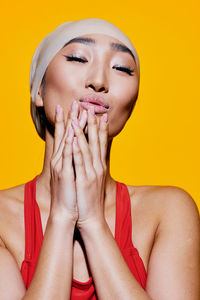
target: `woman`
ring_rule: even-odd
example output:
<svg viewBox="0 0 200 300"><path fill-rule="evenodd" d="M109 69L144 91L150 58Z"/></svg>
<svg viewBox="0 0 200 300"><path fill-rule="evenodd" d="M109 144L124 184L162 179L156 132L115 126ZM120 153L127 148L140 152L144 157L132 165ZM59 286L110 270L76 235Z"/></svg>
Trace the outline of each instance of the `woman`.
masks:
<svg viewBox="0 0 200 300"><path fill-rule="evenodd" d="M110 174L110 151L113 137L121 131L130 116L137 99L139 84L139 62L136 50L123 32L109 22L98 19L84 19L79 21L64 23L42 41L35 52L32 63L30 80L32 117L39 135L45 140L44 166L42 172L28 183L0 192L0 235L1 239L0 256L0 299L133 299L140 300L147 299L164 300L178 299L198 300L200 295L199 276L200 265L199 250L199 215L195 203L189 194L180 188L169 186L128 186L113 179Z"/></svg>

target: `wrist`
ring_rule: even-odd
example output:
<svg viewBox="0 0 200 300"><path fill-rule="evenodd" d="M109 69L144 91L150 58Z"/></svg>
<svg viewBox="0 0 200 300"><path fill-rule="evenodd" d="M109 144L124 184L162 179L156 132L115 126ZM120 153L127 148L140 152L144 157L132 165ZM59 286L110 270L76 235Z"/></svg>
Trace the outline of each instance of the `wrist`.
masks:
<svg viewBox="0 0 200 300"><path fill-rule="evenodd" d="M74 231L74 229L76 224L76 220L74 219L70 216L68 214L55 212L51 211L49 215L48 221L51 225L65 228L70 231Z"/></svg>
<svg viewBox="0 0 200 300"><path fill-rule="evenodd" d="M104 217L103 219L97 220L99 219L94 219L86 220L82 222L77 222L77 226L80 232L83 237L86 236L84 237L95 236L99 234L97 233L103 232L109 229L108 225Z"/></svg>

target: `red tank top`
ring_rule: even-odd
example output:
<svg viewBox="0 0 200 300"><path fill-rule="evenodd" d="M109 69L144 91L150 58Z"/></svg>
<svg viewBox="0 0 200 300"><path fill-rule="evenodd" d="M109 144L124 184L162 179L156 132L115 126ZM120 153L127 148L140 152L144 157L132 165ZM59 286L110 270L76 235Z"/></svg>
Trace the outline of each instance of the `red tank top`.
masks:
<svg viewBox="0 0 200 300"><path fill-rule="evenodd" d="M137 249L133 246L131 237L132 229L131 214L130 197L126 185L116 181L116 209L115 232L115 240L127 264L133 275L142 287L145 289L147 276L145 268ZM36 201L36 185L37 175L35 178L25 184L24 201L24 210L25 232L25 257L21 267L21 272L26 288L28 288L34 274L38 259L43 239L43 234L42 225L39 207ZM97 299L95 287L91 276L87 282L82 282L72 279L71 300L77 300L79 299L84 300L93 300Z"/></svg>

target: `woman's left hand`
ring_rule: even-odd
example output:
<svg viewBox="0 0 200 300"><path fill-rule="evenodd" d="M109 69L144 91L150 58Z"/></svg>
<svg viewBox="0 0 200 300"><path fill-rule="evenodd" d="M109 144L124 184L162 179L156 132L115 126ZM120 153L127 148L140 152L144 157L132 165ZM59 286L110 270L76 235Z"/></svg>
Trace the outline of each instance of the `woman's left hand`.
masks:
<svg viewBox="0 0 200 300"><path fill-rule="evenodd" d="M105 221L104 212L104 200L106 169L106 157L108 141L108 128L107 113L101 116L99 124L93 108L82 115L87 117L88 135L88 143L87 141L82 128L79 126L79 122L77 118L71 121L74 129L73 153L76 176L76 187L77 197L78 217L77 226L80 230L89 224L92 225L93 223Z"/></svg>

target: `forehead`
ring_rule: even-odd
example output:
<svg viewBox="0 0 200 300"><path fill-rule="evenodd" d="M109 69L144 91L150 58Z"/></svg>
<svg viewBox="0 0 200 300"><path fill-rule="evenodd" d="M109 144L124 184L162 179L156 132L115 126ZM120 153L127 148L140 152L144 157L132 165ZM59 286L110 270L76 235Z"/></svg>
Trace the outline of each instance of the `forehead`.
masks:
<svg viewBox="0 0 200 300"><path fill-rule="evenodd" d="M113 50L119 52L125 52L130 54L134 60L135 62L135 58L131 50L123 43L119 40L111 36L104 34L87 34L85 35L77 36L77 37L72 39L66 43L63 47L64 48L70 45L77 44L81 44L93 47L96 47L101 46L106 47L111 50Z"/></svg>

